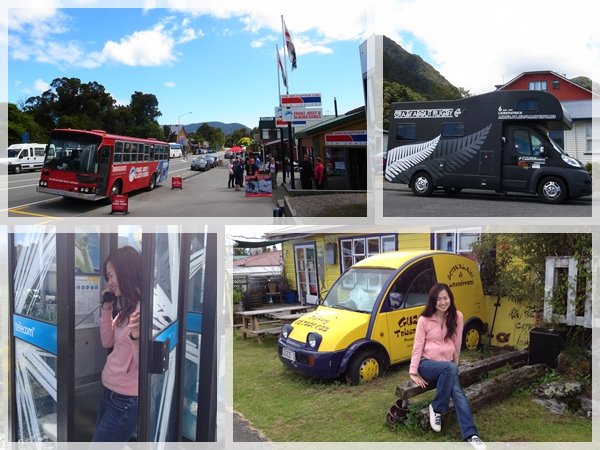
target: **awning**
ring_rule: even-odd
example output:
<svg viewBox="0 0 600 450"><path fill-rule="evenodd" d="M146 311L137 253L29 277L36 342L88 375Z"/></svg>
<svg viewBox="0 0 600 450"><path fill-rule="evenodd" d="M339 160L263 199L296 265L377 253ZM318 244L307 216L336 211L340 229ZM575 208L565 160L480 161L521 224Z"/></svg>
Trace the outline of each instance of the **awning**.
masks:
<svg viewBox="0 0 600 450"><path fill-rule="evenodd" d="M235 246L239 248L258 248L267 247L279 244L285 242L305 238L313 235L308 233L297 234L293 234L293 233L280 236L268 238L242 238L244 237L236 238L231 238L235 242Z"/></svg>

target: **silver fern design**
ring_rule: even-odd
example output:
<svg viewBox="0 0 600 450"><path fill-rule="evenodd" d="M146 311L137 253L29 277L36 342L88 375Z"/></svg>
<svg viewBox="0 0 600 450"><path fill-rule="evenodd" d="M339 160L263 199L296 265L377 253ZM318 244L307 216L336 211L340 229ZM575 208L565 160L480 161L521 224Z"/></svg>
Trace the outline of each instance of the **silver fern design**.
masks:
<svg viewBox="0 0 600 450"><path fill-rule="evenodd" d="M492 123L481 130L473 134L461 138L440 140L440 136L428 142L397 147L388 152L388 163L385 174L386 181L408 184L416 166L421 163L421 167L428 170L434 178L442 174L440 167L436 160L441 159L445 160L444 169L446 173L455 172L462 168L478 154L490 131Z"/></svg>
<svg viewBox="0 0 600 450"><path fill-rule="evenodd" d="M388 151L387 158L387 164L385 174L385 179L390 182L408 183L408 179L403 176L408 170L428 158L435 150L440 139L441 135L430 141L418 144L413 144L400 146Z"/></svg>

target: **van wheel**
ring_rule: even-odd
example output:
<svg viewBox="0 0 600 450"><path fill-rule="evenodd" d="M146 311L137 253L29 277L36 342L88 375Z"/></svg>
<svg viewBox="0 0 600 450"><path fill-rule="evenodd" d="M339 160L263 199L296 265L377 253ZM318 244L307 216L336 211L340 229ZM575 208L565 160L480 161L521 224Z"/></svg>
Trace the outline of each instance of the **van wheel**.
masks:
<svg viewBox="0 0 600 450"><path fill-rule="evenodd" d="M21 173L21 169L22 170L20 165L15 165L17 166L14 166L13 170L15 174L17 174Z"/></svg>
<svg viewBox="0 0 600 450"><path fill-rule="evenodd" d="M366 350L360 351L352 358L345 375L347 382L352 385L356 385L370 382L378 377L382 370L383 365L381 356L374 350Z"/></svg>
<svg viewBox="0 0 600 450"><path fill-rule="evenodd" d="M450 187L445 187L444 190L445 193L452 196L457 194L461 192L462 190L462 188Z"/></svg>
<svg viewBox="0 0 600 450"><path fill-rule="evenodd" d="M156 174L152 174L147 190L150 191L151 191L155 188L156 184Z"/></svg>
<svg viewBox="0 0 600 450"><path fill-rule="evenodd" d="M560 178L554 176L550 176L543 179L538 186L538 195L543 202L556 204L564 202L568 194L565 182Z"/></svg>
<svg viewBox="0 0 600 450"><path fill-rule="evenodd" d="M462 348L469 350L476 350L480 347L481 343L481 331L480 326L476 323L472 322L464 327L463 333Z"/></svg>
<svg viewBox="0 0 600 450"><path fill-rule="evenodd" d="M413 193L417 196L430 196L434 189L433 185L432 180L430 175L424 172L422 172L415 175L413 179L411 184Z"/></svg>

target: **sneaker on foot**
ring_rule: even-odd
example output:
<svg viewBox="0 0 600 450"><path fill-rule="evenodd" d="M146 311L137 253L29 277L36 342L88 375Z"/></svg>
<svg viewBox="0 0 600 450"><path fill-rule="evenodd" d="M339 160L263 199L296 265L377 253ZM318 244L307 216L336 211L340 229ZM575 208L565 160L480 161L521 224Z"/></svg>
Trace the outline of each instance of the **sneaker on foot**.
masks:
<svg viewBox="0 0 600 450"><path fill-rule="evenodd" d="M473 435L468 438L465 440L471 444L471 446L478 450L485 450L488 448L487 447L483 441L476 435Z"/></svg>
<svg viewBox="0 0 600 450"><path fill-rule="evenodd" d="M434 431L439 432L441 431L441 420L442 416L441 414L434 411L432 406L430 403L429 407L430 423L431 427Z"/></svg>

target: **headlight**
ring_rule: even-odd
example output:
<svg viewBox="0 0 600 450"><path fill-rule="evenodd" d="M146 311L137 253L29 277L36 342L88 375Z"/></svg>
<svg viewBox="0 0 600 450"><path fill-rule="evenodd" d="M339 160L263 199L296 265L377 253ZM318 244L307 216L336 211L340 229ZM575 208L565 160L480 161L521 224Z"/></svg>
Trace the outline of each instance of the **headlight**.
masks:
<svg viewBox="0 0 600 450"><path fill-rule="evenodd" d="M284 324L282 327L282 329L281 333L284 338L287 339L293 328L292 326L288 324Z"/></svg>
<svg viewBox="0 0 600 450"><path fill-rule="evenodd" d="M568 164L575 167L579 168L583 167L578 160L566 155L561 155L563 161Z"/></svg>
<svg viewBox="0 0 600 450"><path fill-rule="evenodd" d="M320 343L322 339L322 336L316 333L310 332L307 336L307 343L309 347L315 350L318 348Z"/></svg>

